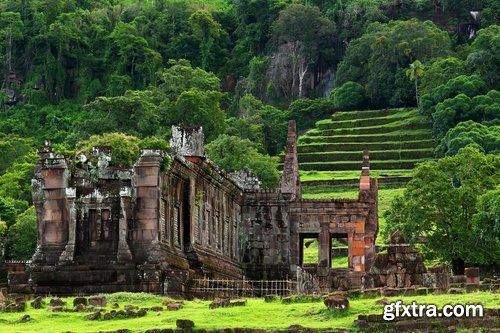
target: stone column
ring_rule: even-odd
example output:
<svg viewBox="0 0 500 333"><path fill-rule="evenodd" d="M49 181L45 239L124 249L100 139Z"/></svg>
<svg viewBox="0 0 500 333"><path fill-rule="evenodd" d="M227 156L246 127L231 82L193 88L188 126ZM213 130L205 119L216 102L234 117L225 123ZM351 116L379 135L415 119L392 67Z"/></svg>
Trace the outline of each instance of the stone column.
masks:
<svg viewBox="0 0 500 333"><path fill-rule="evenodd" d="M38 232L37 249L32 259L34 263L54 264L57 263L68 242L68 216L66 193L69 175L68 166L63 156L54 156L50 151L50 147L47 146L39 151L40 159L35 172L35 178L33 181L33 197L37 210L37 224Z"/></svg>
<svg viewBox="0 0 500 333"><path fill-rule="evenodd" d="M129 187L125 187L120 190L120 212L119 221L118 238L117 261L120 262L132 261L132 255L129 246L127 242L127 234L128 230L127 228L128 212L130 207L131 197L131 192Z"/></svg>
<svg viewBox="0 0 500 333"><path fill-rule="evenodd" d="M68 241L65 247L65 249L62 253L59 259L60 262L69 262L73 261L74 257L75 250L76 230L76 209L75 204L76 192L76 188L66 188L66 203L68 215Z"/></svg>
<svg viewBox="0 0 500 333"><path fill-rule="evenodd" d="M280 181L280 189L282 193L286 193L291 194L291 200L293 201L301 199L301 186L299 174L298 162L297 145L296 124L294 120L290 120L288 126L288 132L286 149L286 153L283 166L283 172Z"/></svg>
<svg viewBox="0 0 500 333"><path fill-rule="evenodd" d="M161 151L157 150L142 150L140 158L134 166L134 182L136 197L136 212L135 216L137 231L137 236L134 240L134 255L136 260L151 262L156 262L162 260L159 242L158 226L160 215L159 208L160 210L160 170L163 160ZM140 247L135 247L139 243L143 243Z"/></svg>
<svg viewBox="0 0 500 333"><path fill-rule="evenodd" d="M319 242L319 257L318 272L318 276L326 276L329 274L331 257L331 248L330 239L329 226L328 222L326 223L321 223L320 227Z"/></svg>

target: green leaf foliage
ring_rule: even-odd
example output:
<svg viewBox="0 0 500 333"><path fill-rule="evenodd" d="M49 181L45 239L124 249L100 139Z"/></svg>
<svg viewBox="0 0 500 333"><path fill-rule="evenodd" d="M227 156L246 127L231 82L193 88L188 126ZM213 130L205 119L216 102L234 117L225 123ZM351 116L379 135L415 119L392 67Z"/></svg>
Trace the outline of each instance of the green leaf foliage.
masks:
<svg viewBox="0 0 500 333"><path fill-rule="evenodd" d="M161 127L160 122L161 119L153 99L153 93L150 91L133 91L129 90L123 96L107 97L99 97L85 106L85 110L89 113L88 119L84 121L82 125L85 131L99 134L112 131L119 129L125 133L137 136L148 136L156 134Z"/></svg>
<svg viewBox="0 0 500 333"><path fill-rule="evenodd" d="M432 117L434 121L434 127L437 138L442 138L448 130L452 128L461 121L472 120L479 122L498 121L500 118L500 92L493 90L484 95L476 96L472 98L462 93L452 98L447 99L437 104L435 108L435 112L432 113Z"/></svg>
<svg viewBox="0 0 500 333"><path fill-rule="evenodd" d="M433 60L431 64L426 67L425 72L421 79L419 88L422 95L430 94L438 87L446 84L450 80L464 74L468 74L468 71L466 61L453 57L448 57L444 58L438 58Z"/></svg>
<svg viewBox="0 0 500 333"><path fill-rule="evenodd" d="M325 118L329 116L333 111L334 104L331 99L323 98L319 98L317 99L299 99L293 102L288 108L289 118L296 121L298 130L303 130L308 129L313 127L316 120Z"/></svg>
<svg viewBox="0 0 500 333"><path fill-rule="evenodd" d="M277 108L265 104L250 94L245 94L239 101L239 106L238 117L232 117L227 120L226 134L243 138L248 139L258 145L260 152L266 152L274 156L281 151L285 145L287 129L288 117L287 113Z"/></svg>
<svg viewBox="0 0 500 333"><path fill-rule="evenodd" d="M132 166L139 156L139 147L140 141L137 137L131 136L121 133L107 133L105 134L92 136L87 140L79 142L76 147L79 153L85 153L89 158L92 154L93 147L106 146L112 148L110 165L119 167L128 168Z"/></svg>
<svg viewBox="0 0 500 333"><path fill-rule="evenodd" d="M257 145L253 143L249 140L223 134L206 146L208 156L219 166L223 169L229 172L236 171L246 168L253 172L259 179L262 183L262 186L266 188L272 188L277 186L279 178L277 168L278 158L259 153Z"/></svg>
<svg viewBox="0 0 500 333"><path fill-rule="evenodd" d="M374 23L368 27L364 35L350 43L346 51L345 57L339 64L337 75L337 84L341 85L349 81L357 82L365 86L367 96L371 101L373 105L399 105L414 101L413 87L406 77L405 70L413 62L417 59L424 63L432 59L449 54L451 50L451 41L446 32L441 30L433 23L429 21L422 22L414 19L406 21L392 21L386 24Z"/></svg>
<svg viewBox="0 0 500 333"><path fill-rule="evenodd" d="M484 230L484 222L488 220L497 208L492 209L490 203L496 202L489 197L481 200L480 196L496 188L500 180L500 155L483 154L475 147L469 146L460 150L456 155L420 164L415 170L414 177L409 183L402 196L396 198L386 214L387 226L390 231L398 230L402 231L408 241L415 242L421 234L425 236L428 242L427 246L438 257L445 261L460 260L472 263L479 263L486 264L498 262L498 243L500 229L494 226L498 223L489 226ZM485 236L489 239L496 237L496 241L486 241ZM480 211L486 212L477 216Z"/></svg>
<svg viewBox="0 0 500 333"><path fill-rule="evenodd" d="M456 96L462 94L469 97L473 97L480 94L485 93L487 89L484 80L478 75L461 75L452 79L451 79L445 84L439 86L432 91L432 92L422 96L422 106L426 114L433 114L435 105L448 99Z"/></svg>
<svg viewBox="0 0 500 333"><path fill-rule="evenodd" d="M360 84L352 81L348 81L341 86L333 90L329 97L334 101L334 106L342 110L354 110L362 107L365 100L365 92L364 87Z"/></svg>
<svg viewBox="0 0 500 333"><path fill-rule="evenodd" d="M467 57L467 63L485 80L489 87L489 88L498 89L498 84L500 77L500 25L496 24L478 31L477 36L471 46L471 52Z"/></svg>
<svg viewBox="0 0 500 333"><path fill-rule="evenodd" d="M4 197L0 197L0 220L8 227L14 224L17 213L18 213L12 201L12 199Z"/></svg>
<svg viewBox="0 0 500 333"><path fill-rule="evenodd" d="M470 144L474 144L480 147L484 153L500 154L500 126L487 126L470 120L460 123L456 126L448 131L441 141L437 149L440 155L447 155L447 156L456 154L460 149L465 147Z"/></svg>
<svg viewBox="0 0 500 333"><path fill-rule="evenodd" d="M473 218L473 223L479 236L475 244L481 258L493 258L498 264L498 258L500 258L500 186L497 186L497 188L486 192L479 197L477 204L477 212Z"/></svg>
<svg viewBox="0 0 500 333"><path fill-rule="evenodd" d="M7 234L6 257L10 259L26 260L30 259L35 251L37 236L37 225L35 208L32 206L23 213L18 216L16 220L16 223L9 228Z"/></svg>
<svg viewBox="0 0 500 333"><path fill-rule="evenodd" d="M31 181L34 172L35 164L38 158L34 151L30 151L19 160L13 163L0 177L0 197L10 198L17 210L22 211L26 209L28 204L32 200L31 193Z"/></svg>

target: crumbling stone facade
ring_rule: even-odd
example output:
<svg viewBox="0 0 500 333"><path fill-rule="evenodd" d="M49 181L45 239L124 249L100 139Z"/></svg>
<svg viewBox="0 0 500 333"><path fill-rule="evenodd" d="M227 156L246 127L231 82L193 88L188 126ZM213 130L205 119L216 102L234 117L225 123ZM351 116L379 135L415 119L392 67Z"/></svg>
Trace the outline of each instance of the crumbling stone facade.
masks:
<svg viewBox="0 0 500 333"><path fill-rule="evenodd" d="M11 293L29 289L36 293L66 294L108 292L123 290L159 292L179 296L188 294L191 282L194 278L206 276L233 279L279 279L297 276L298 268L302 266L302 244L305 237L319 239L319 263L305 270L319 282L319 288L325 291L350 286L361 286L374 261L377 230L377 180L369 177L369 153L365 151L358 199L302 200L298 168L295 122L290 122L283 172L279 188L275 190L260 189L258 180L246 171L227 174L206 158L203 148L203 132L199 129L174 128L170 155L158 150L143 150L138 160L131 169L110 167L113 153L108 147L96 147L93 159L83 155L72 161L53 153L48 143L39 151L40 157L32 184L38 224L38 245L31 264L23 276L12 277ZM348 244L349 265L344 271L330 268L332 238L343 238Z"/></svg>
<svg viewBox="0 0 500 333"><path fill-rule="evenodd" d="M387 253L381 253L377 254L376 259L369 272L366 285L371 288L387 287L392 288L408 288L414 286L422 286L436 288L437 283L436 276L441 276L427 272L421 254L413 247L406 243L400 232L396 232L391 235L391 242L387 249Z"/></svg>

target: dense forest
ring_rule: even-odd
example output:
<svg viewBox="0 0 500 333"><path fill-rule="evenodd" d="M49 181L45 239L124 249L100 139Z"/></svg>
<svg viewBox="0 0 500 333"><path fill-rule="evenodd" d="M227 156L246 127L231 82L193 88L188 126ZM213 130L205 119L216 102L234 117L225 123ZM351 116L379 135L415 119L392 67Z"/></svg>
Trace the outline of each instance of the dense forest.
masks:
<svg viewBox="0 0 500 333"><path fill-rule="evenodd" d="M7 258L29 258L34 250L35 220L31 199L30 181L37 158L35 150L46 139L51 139L55 150L70 156L95 144L105 144L125 153L115 155L114 164L129 166L141 147L165 148L173 124L204 127L209 157L229 171L247 167L254 171L266 186L274 186L278 179L278 154L283 150L288 119L296 119L301 133L337 110L362 110L415 106L433 125L437 157L452 156L471 143L481 155L500 154L500 28L499 24L500 2L495 0L294 0L148 0L3 0L0 4L0 237ZM486 210L483 221L496 217L498 225L500 202L492 195L491 204L481 201Z"/></svg>

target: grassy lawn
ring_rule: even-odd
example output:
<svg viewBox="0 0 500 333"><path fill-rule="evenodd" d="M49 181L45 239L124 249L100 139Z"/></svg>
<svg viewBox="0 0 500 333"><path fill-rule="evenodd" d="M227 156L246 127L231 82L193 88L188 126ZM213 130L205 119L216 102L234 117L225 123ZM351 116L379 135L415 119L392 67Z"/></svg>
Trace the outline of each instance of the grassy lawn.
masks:
<svg viewBox="0 0 500 333"><path fill-rule="evenodd" d="M332 171L317 171L313 170L309 171L300 170L299 172L301 181L333 180L354 179L359 179L361 172L358 170ZM391 170L370 170L370 175L377 178L386 177L411 177L413 174L413 169L395 169Z"/></svg>
<svg viewBox="0 0 500 333"><path fill-rule="evenodd" d="M351 111L347 111L334 113L331 117L331 119L336 120L343 120L363 118L388 116L390 115L404 113L412 113L417 109L411 108L397 108L395 109L377 109L373 110Z"/></svg>
<svg viewBox="0 0 500 333"><path fill-rule="evenodd" d="M342 198L357 199L359 191L356 186L345 186L333 185L335 186L327 185L320 185L316 186L302 186L302 194L303 198L308 199L323 199Z"/></svg>
<svg viewBox="0 0 500 333"><path fill-rule="evenodd" d="M262 299L249 299L246 306L208 310L209 301L194 300L185 302L185 306L178 311L171 312L167 311L157 312L149 311L145 317L137 318L90 321L82 320L86 313L63 312L53 313L44 308L35 310L29 307L25 313L0 313L0 332L7 332L11 333L20 332L90 332L116 330L125 328L135 332L143 332L148 329L155 328L174 328L176 319L189 319L194 321L196 328L212 329L241 327L267 329L284 329L294 324L299 324L305 327L316 328L338 328L343 327L354 329L354 320L361 314L371 314L382 313L383 307L374 303L382 297L368 298L359 297L350 300L350 308L346 311L329 311L321 301L283 304L279 300L267 303ZM439 308L448 303L454 304L479 303L488 308L498 307L500 303L500 294L479 292L470 294L456 295L438 295L390 297L393 301L400 299L406 303L416 302L420 304L436 304ZM111 310L111 304L110 299L123 299L119 304L121 309L126 303L141 307L161 306L162 297L148 294L117 293L108 295L108 305L106 310ZM26 313L32 317L28 322L22 323L18 319ZM68 298L66 303L72 305L72 299ZM72 307L67 305L68 310Z"/></svg>

